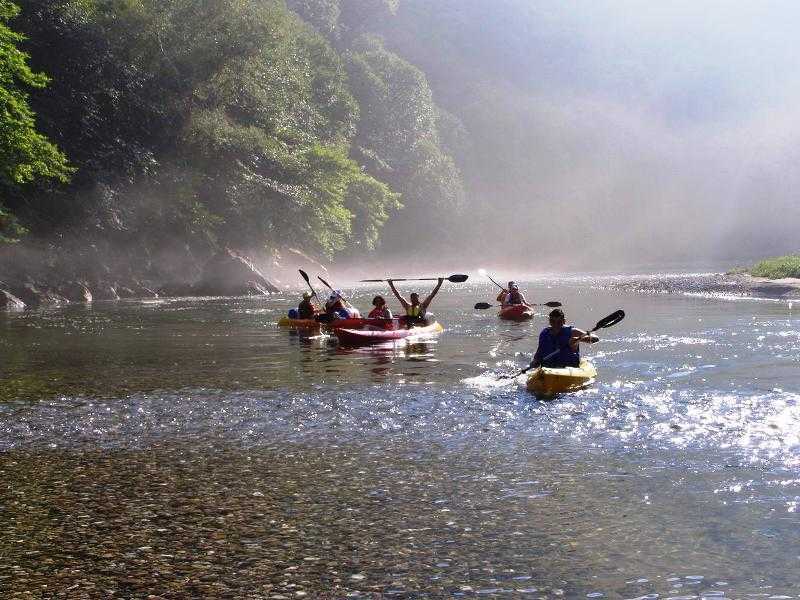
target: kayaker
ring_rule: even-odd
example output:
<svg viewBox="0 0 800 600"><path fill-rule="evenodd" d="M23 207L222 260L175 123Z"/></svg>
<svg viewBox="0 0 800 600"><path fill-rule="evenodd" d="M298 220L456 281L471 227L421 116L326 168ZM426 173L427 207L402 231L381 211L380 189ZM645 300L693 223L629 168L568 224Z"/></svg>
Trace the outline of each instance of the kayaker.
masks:
<svg viewBox="0 0 800 600"><path fill-rule="evenodd" d="M368 316L371 319L392 319L393 317L391 310L388 307L385 300L382 296L378 295L373 298L372 304L374 307Z"/></svg>
<svg viewBox="0 0 800 600"><path fill-rule="evenodd" d="M524 304L527 305L524 295L520 292L517 284L512 281L508 281L508 289L503 289L497 297L497 301L501 303L504 306Z"/></svg>
<svg viewBox="0 0 800 600"><path fill-rule="evenodd" d="M336 290L331 293L325 306L325 313L335 319L361 318L359 311L343 298L339 290Z"/></svg>
<svg viewBox="0 0 800 600"><path fill-rule="evenodd" d="M414 322L424 321L427 313L427 310L431 302L436 295L443 284L444 278L438 278L438 283L429 295L420 303L419 296L416 292L410 294L409 301L401 296L395 287L392 279L388 279L387 281L391 290L401 304L406 314L405 320L407 323Z"/></svg>
<svg viewBox="0 0 800 600"><path fill-rule="evenodd" d="M316 303L312 301L312 295L308 292L303 292L302 300L298 306L298 319L314 319L315 315L319 311Z"/></svg>
<svg viewBox="0 0 800 600"><path fill-rule="evenodd" d="M594 335L587 335L587 332L571 326L565 326L565 314L561 309L557 308L549 313L550 327L543 329L539 336L538 348L531 363L532 368L542 366L554 368L573 367L578 367L580 362L579 342L592 343L599 341L598 337Z"/></svg>

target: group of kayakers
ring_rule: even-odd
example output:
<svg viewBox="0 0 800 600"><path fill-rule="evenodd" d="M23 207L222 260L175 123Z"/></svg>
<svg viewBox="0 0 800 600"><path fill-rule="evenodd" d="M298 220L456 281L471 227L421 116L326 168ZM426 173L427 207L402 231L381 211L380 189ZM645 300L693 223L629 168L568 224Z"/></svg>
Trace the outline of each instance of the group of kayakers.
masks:
<svg viewBox="0 0 800 600"><path fill-rule="evenodd" d="M317 319L323 321L334 321L340 319L346 319L361 318L361 313L344 298L340 290L333 290L322 307L315 301L314 294L305 292L297 310L298 318L303 319ZM428 307L442 286L445 278L439 278L436 286L425 299L421 301L418 293L412 292L407 300L397 290L392 279L387 280L390 289L402 306L405 321L410 322L424 321L428 313ZM368 315L368 319L379 319L392 320L394 317L383 296L377 294L372 301L373 308Z"/></svg>
<svg viewBox="0 0 800 600"><path fill-rule="evenodd" d="M565 312L560 308L556 308L549 313L549 325L540 332L538 339L538 347L531 363L533 368L541 366L555 368L570 367L578 367L580 363L579 343L596 343L599 338L573 326L567 326ZM305 292L297 311L299 319L316 319L325 321L360 318L360 312L345 299L339 290L333 290L323 306L318 306L312 294ZM386 280L390 289L402 307L404 314L401 318L409 325L419 322L424 322L430 305L442 286L445 278L439 278L437 284L428 296L421 301L418 293L412 292L407 300L397 290L392 279ZM507 288L503 288L497 298L502 307L520 305L529 306L515 281L509 281ZM383 296L377 294L372 301L373 308L368 315L368 319L383 319L389 321L394 318Z"/></svg>

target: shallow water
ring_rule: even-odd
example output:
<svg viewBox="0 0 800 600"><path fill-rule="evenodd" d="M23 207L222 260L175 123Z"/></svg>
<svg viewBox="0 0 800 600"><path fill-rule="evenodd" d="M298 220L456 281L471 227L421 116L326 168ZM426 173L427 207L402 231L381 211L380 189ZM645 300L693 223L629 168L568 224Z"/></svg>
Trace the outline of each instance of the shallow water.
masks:
<svg viewBox="0 0 800 600"><path fill-rule="evenodd" d="M800 597L800 319L786 303L630 293L606 289L609 279L575 278L526 284L528 300L564 302L569 318L583 328L621 307L628 318L601 334L604 342L583 351L598 366L599 381L589 389L542 403L514 381L499 385L495 376L526 365L545 316L523 325L498 321L495 311L474 311L471 305L494 297L490 286L469 283L444 289L434 308L447 331L439 337L361 349L339 348L329 336L279 329L274 324L292 299L186 299L106 304L0 316L0 517L6 530L0 541L0 594L87 596L345 597L716 597ZM363 307L377 288L354 290L355 303Z"/></svg>

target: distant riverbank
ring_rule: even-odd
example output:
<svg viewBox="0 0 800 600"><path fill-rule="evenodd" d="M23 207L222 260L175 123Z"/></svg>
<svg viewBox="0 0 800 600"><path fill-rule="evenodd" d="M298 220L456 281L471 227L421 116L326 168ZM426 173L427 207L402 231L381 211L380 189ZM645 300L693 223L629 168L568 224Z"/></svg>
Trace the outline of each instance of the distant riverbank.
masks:
<svg viewBox="0 0 800 600"><path fill-rule="evenodd" d="M726 273L680 274L682 275L656 277L650 276L633 277L612 283L609 288L648 293L662 293L724 295L739 297L749 297L784 300L800 300L800 278L769 279L764 277L756 277L744 272Z"/></svg>

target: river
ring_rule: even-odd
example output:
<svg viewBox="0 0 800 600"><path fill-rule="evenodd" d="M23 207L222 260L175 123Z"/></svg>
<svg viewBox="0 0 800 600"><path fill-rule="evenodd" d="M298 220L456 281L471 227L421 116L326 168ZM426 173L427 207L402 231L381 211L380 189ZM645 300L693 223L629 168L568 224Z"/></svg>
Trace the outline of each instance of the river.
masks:
<svg viewBox="0 0 800 600"><path fill-rule="evenodd" d="M515 382L498 382L497 376L526 365L546 316L521 324L498 321L495 311L474 311L474 302L491 301L496 291L482 282L445 286L433 307L446 331L436 338L363 349L339 348L331 337L277 328L276 321L296 299L293 295L246 299L167 299L74 306L0 316L0 597L39 597L418 598L454 597L607 598L800 598L800 309L783 302L637 293L611 289L605 277L534 280L521 285L530 301L563 301L568 320L585 329L620 307L627 319L600 334L603 342L582 351L598 366L599 379L591 388L542 403ZM379 287L346 290L363 309Z"/></svg>

